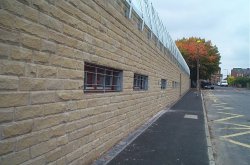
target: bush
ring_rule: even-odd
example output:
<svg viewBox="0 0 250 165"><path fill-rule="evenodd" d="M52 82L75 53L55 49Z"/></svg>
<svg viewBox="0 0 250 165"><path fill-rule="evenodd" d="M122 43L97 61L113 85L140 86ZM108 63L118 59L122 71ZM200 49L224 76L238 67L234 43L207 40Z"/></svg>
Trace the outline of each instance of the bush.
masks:
<svg viewBox="0 0 250 165"><path fill-rule="evenodd" d="M250 83L250 78L248 77L237 77L236 79L235 77L234 83L236 86L247 87L247 83Z"/></svg>

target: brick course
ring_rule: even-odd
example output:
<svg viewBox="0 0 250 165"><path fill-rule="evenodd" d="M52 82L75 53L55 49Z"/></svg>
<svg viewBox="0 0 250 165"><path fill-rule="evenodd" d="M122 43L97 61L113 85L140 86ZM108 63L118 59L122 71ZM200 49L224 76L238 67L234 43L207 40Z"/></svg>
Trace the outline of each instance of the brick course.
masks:
<svg viewBox="0 0 250 165"><path fill-rule="evenodd" d="M143 31L138 30L139 17L133 12L131 20L125 17L126 6L123 0L111 1L95 0L91 1L71 0L50 1L46 0L35 1L31 0L0 0L0 164L89 164L127 135L141 125L158 112L176 102L189 88L189 76L180 69L172 56L167 49L161 49L155 39L148 39L148 30L146 26ZM103 93L84 93L83 89L84 83L84 62L92 63L121 70L123 71L123 88L121 92ZM148 91L133 91L133 85L134 73L148 75ZM161 79L167 79L167 89L161 90ZM180 86L172 89L172 81L178 82Z"/></svg>

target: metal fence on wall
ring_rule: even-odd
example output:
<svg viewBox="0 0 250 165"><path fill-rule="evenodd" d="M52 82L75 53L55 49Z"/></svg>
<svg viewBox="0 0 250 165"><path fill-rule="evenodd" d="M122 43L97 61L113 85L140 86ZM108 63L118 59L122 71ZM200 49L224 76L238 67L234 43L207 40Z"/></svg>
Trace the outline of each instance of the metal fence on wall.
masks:
<svg viewBox="0 0 250 165"><path fill-rule="evenodd" d="M147 26L154 34L162 44L163 45L169 50L171 54L176 60L179 64L182 70L183 69L187 74L191 74L189 68L187 64L169 33L154 8L152 4L152 3L147 0L126 0L130 8L129 9L128 17L131 18L132 10L136 12L141 19L142 21L142 25L141 29L143 30L145 23Z"/></svg>

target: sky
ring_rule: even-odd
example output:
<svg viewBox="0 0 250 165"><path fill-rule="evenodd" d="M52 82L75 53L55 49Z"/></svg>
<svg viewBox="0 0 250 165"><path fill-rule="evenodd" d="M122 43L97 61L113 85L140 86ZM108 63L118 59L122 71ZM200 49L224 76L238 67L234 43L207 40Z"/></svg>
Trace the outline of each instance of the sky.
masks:
<svg viewBox="0 0 250 165"><path fill-rule="evenodd" d="M213 45L217 46L221 56L221 71L224 77L228 74L230 74L232 68L250 68L250 0L185 0L181 1L175 0L151 0L151 1L159 16L165 25L173 40L182 39L180 38L197 37L204 38L211 41Z"/></svg>

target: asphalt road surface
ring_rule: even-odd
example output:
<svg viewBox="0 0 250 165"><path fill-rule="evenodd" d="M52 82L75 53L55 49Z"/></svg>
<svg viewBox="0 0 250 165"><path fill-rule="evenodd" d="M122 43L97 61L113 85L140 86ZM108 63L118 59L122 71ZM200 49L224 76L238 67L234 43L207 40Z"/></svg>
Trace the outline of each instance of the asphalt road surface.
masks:
<svg viewBox="0 0 250 165"><path fill-rule="evenodd" d="M209 163L207 152L207 148L205 131L204 124L203 110L201 98L196 96L196 94L194 91L190 91L176 104L151 125L140 135L112 160L108 165L208 165Z"/></svg>
<svg viewBox="0 0 250 165"><path fill-rule="evenodd" d="M218 87L216 86L214 90L203 90L203 92L210 130L214 151L214 155L217 165L250 165L250 90L244 89L240 89L229 87Z"/></svg>

